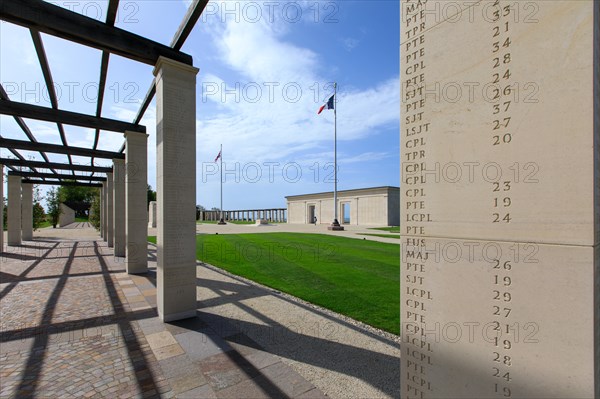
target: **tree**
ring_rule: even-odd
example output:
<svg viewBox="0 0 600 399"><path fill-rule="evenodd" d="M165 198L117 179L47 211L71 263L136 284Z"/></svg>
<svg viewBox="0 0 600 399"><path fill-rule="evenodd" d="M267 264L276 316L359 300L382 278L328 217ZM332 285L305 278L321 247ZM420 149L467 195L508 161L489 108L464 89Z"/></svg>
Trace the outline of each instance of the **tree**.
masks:
<svg viewBox="0 0 600 399"><path fill-rule="evenodd" d="M47 204L48 208L48 216L50 217L50 221L54 229L58 223L61 211L60 206L61 202L59 192L56 188L53 188L48 191L46 199Z"/></svg>
<svg viewBox="0 0 600 399"><path fill-rule="evenodd" d="M43 206L38 202L37 202L33 204L33 227L34 231L37 231L41 226L46 219L46 215Z"/></svg>
<svg viewBox="0 0 600 399"><path fill-rule="evenodd" d="M77 217L87 217L90 206L94 197L94 194L97 189L92 187L76 186L62 186L58 188L59 200L74 210Z"/></svg>
<svg viewBox="0 0 600 399"><path fill-rule="evenodd" d="M100 190L96 188L94 197L92 199L89 215L89 221L94 228L99 231L101 222L100 219Z"/></svg>
<svg viewBox="0 0 600 399"><path fill-rule="evenodd" d="M156 201L157 194L155 190L154 192L151 185L148 185L147 192L147 204L148 206L150 202L155 201Z"/></svg>
<svg viewBox="0 0 600 399"><path fill-rule="evenodd" d="M46 215L43 207L41 204L43 197L39 188L37 185L34 185L33 208L33 228L36 232L40 227L46 220Z"/></svg>

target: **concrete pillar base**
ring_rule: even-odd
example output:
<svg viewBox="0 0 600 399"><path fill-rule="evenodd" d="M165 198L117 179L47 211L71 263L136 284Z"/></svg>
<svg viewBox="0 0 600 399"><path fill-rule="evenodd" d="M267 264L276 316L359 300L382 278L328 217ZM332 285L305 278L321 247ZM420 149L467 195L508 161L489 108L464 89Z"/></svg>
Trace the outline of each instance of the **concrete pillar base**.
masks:
<svg viewBox="0 0 600 399"><path fill-rule="evenodd" d="M340 225L337 219L335 219L331 225L327 227L328 230L333 231L343 231L344 229L344 227Z"/></svg>
<svg viewBox="0 0 600 399"><path fill-rule="evenodd" d="M159 316L162 321L164 322L168 322L180 320L184 319L193 318L197 316L197 314L196 310L189 310L191 311L187 311L178 313L169 314L165 315L160 312L159 311Z"/></svg>

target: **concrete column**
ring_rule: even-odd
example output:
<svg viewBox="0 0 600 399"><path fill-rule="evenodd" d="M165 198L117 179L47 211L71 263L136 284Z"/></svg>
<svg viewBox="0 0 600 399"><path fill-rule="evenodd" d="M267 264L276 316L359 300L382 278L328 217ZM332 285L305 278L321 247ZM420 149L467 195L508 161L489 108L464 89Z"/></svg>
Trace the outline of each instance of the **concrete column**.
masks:
<svg viewBox="0 0 600 399"><path fill-rule="evenodd" d="M113 159L113 218L114 240L114 255L118 257L125 257L126 253L126 220L125 197L125 160L121 159Z"/></svg>
<svg viewBox="0 0 600 399"><path fill-rule="evenodd" d="M29 241L33 239L33 184L23 184L22 182L21 186L22 190L21 207L21 230L22 240Z"/></svg>
<svg viewBox="0 0 600 399"><path fill-rule="evenodd" d="M148 228L156 228L157 226L157 221L156 223L157 217L157 205L156 201L151 201L149 204L148 211L149 215Z"/></svg>
<svg viewBox="0 0 600 399"><path fill-rule="evenodd" d="M127 273L147 273L147 267L147 151L147 134L127 131L124 136L126 140L126 175L125 182L126 204L126 267Z"/></svg>
<svg viewBox="0 0 600 399"><path fill-rule="evenodd" d="M106 182L102 182L102 209L103 213L102 218L102 225L103 239L106 243L107 239L107 235L108 231L107 226L107 184Z"/></svg>
<svg viewBox="0 0 600 399"><path fill-rule="evenodd" d="M8 175L8 217L7 224L8 231L7 244L13 246L20 245L22 237L21 234L21 176L12 176Z"/></svg>
<svg viewBox="0 0 600 399"><path fill-rule="evenodd" d="M113 177L113 173L107 173L107 228L107 244L110 249L114 246L114 200Z"/></svg>
<svg viewBox="0 0 600 399"><path fill-rule="evenodd" d="M154 71L156 86L157 128L157 187L158 203L157 304L158 312L161 319L167 321L182 319L196 316L196 236L195 215L196 193L196 75L199 69L160 56Z"/></svg>
<svg viewBox="0 0 600 399"><path fill-rule="evenodd" d="M104 218L104 201L105 203L104 196L104 184L100 189L99 200L100 198L100 207L99 205L100 211L100 236L103 240L104 236L104 225L105 227Z"/></svg>
<svg viewBox="0 0 600 399"><path fill-rule="evenodd" d="M4 181L3 166L4 165L0 164L0 253L4 253L4 213Z"/></svg>

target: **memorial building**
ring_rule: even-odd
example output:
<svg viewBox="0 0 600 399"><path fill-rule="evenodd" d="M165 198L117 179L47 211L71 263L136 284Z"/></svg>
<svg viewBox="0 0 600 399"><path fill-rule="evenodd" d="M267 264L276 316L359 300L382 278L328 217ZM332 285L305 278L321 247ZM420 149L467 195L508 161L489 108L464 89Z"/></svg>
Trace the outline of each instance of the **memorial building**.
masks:
<svg viewBox="0 0 600 399"><path fill-rule="evenodd" d="M341 224L350 225L399 226L399 187L384 186L380 187L364 188L338 191L338 219ZM330 224L334 218L334 207L333 192L316 193L287 196L288 223L301 224Z"/></svg>

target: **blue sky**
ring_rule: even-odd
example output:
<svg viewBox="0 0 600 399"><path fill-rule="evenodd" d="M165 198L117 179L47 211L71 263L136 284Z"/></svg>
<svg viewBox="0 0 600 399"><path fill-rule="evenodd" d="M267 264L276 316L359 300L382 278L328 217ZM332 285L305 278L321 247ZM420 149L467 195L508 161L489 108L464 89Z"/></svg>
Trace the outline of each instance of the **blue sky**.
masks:
<svg viewBox="0 0 600 399"><path fill-rule="evenodd" d="M222 143L226 173L224 188L224 209L284 207L286 195L332 190L333 132L333 111L316 112L331 94L331 82L338 82L338 133L339 189L399 184L399 1L379 1L211 2L182 50L192 55L200 71L197 78L197 203L209 208L219 205L219 177L213 161ZM101 52L42 34L52 74L57 87L60 109L94 114ZM50 106L29 32L23 28L0 22L0 80L12 100ZM152 67L111 55L102 116L132 121L152 80ZM121 0L116 26L168 45L188 6L188 1L133 1ZM105 19L107 1L59 1L54 3L94 18ZM155 143L155 105L153 101L142 122L149 128L149 184L156 188ZM25 120L40 142L59 143L60 138L55 124ZM93 143L93 130L65 126L69 145L91 147ZM0 115L0 130L3 137L26 139L12 118ZM103 132L99 149L117 150L123 142L121 134ZM51 161L66 162L66 155L50 155ZM22 152L39 160L39 154ZM107 160L97 160L97 165L107 165ZM74 157L75 161L85 163L86 159ZM9 155L7 150L1 149L1 156Z"/></svg>

